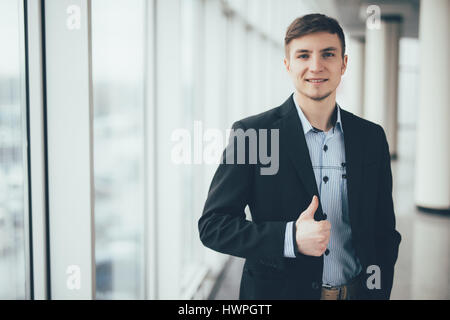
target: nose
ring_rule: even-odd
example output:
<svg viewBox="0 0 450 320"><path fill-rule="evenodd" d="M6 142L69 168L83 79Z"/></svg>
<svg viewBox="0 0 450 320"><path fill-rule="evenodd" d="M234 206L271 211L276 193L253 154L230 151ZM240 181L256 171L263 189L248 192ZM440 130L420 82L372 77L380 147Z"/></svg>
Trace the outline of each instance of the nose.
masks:
<svg viewBox="0 0 450 320"><path fill-rule="evenodd" d="M323 67L320 57L316 55L314 55L310 60L310 64L309 68L311 72L318 72L322 71Z"/></svg>

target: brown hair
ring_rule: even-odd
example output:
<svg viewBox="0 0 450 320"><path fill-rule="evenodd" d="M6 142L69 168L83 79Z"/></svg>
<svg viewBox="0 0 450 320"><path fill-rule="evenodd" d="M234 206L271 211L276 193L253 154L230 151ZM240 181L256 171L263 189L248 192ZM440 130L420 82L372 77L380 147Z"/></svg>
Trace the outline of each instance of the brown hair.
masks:
<svg viewBox="0 0 450 320"><path fill-rule="evenodd" d="M286 32L285 41L285 53L287 58L289 58L289 43L294 39L310 34L323 31L328 32L332 34L337 34L340 40L342 48L342 58L345 54L345 37L342 29L338 22L334 19L325 15L321 14L309 14L295 19L289 26Z"/></svg>

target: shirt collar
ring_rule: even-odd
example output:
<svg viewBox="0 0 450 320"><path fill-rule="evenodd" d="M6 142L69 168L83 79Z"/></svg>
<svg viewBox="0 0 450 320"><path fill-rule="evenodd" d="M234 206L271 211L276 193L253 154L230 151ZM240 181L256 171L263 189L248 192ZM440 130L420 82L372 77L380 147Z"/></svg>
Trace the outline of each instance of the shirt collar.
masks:
<svg viewBox="0 0 450 320"><path fill-rule="evenodd" d="M298 104L295 98L297 93L293 93L292 97L302 124L303 130L305 135L311 130L317 130L321 131L321 130L314 128L307 119L302 110ZM335 122L333 126L333 131L336 126L337 127L343 132L343 129L341 119L340 111L340 107L336 102L336 106L332 116L333 117L335 118Z"/></svg>

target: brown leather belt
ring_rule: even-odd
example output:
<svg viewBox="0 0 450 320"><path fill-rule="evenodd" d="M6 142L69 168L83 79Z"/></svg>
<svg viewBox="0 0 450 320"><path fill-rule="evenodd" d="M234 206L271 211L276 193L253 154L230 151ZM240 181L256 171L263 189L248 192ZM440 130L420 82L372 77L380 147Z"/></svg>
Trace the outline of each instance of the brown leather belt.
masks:
<svg viewBox="0 0 450 320"><path fill-rule="evenodd" d="M348 283L349 284L338 286L322 286L321 300L344 300L362 298L361 294L362 292L362 282L361 275L359 275Z"/></svg>

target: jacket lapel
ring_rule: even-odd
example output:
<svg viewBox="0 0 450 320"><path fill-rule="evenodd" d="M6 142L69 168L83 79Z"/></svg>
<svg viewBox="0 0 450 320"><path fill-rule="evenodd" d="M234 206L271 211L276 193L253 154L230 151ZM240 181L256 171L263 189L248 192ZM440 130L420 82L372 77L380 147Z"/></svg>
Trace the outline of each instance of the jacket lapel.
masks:
<svg viewBox="0 0 450 320"><path fill-rule="evenodd" d="M310 201L314 195L319 196L317 186L307 145L301 122L291 95L289 99L285 103L283 107L288 111L283 120L281 141L284 145L288 153L296 172L308 193ZM319 207L317 211L315 217L322 215L322 209L319 200Z"/></svg>
<svg viewBox="0 0 450 320"><path fill-rule="evenodd" d="M350 221L353 229L355 227L359 210L361 193L361 189L363 150L363 138L355 117L352 113L346 111L341 108L341 117L344 133L344 138L346 162L347 188Z"/></svg>

